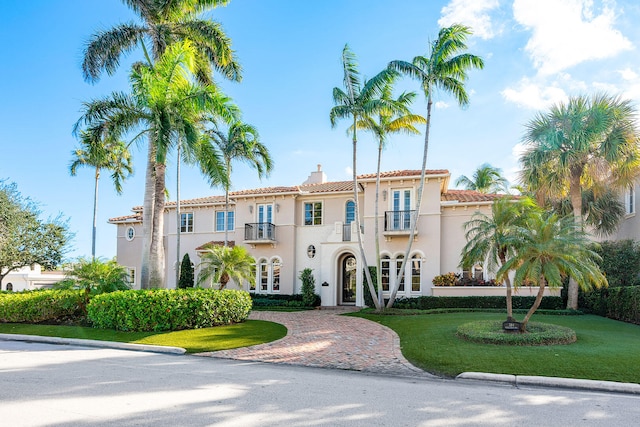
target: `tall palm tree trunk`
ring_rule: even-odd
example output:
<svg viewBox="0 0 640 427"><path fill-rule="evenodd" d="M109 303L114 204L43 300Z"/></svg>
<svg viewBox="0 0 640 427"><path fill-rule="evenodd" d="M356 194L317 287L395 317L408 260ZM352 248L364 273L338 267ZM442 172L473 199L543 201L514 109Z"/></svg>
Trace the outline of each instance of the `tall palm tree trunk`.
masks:
<svg viewBox="0 0 640 427"><path fill-rule="evenodd" d="M412 226L404 258L401 265L399 274L393 285L389 300L387 304L387 308L391 308L396 298L400 283L403 277L406 264L408 260L415 236L417 228L418 219L420 212L425 180L427 159L428 152L432 104L432 99L430 91L429 93L427 107L427 112L425 138L421 171L420 182L417 194L415 216L412 220Z"/></svg>
<svg viewBox="0 0 640 427"><path fill-rule="evenodd" d="M365 275L366 283L373 298L374 304L377 311L380 311L382 307L379 304L377 295L374 288L366 257L362 240L361 225L360 221L359 206L357 179L357 173L356 169L357 163L357 139L356 132L357 118L354 114L353 137L352 167L353 177L353 182L355 217L358 240L358 244Z"/></svg>
<svg viewBox="0 0 640 427"><path fill-rule="evenodd" d="M224 246L227 247L228 245L228 226L227 228L229 209L229 190L231 169L231 158L225 160L226 165L227 179L227 183L225 186L225 217L223 221L224 233ZM234 227L235 225L235 219L234 221Z"/></svg>
<svg viewBox="0 0 640 427"><path fill-rule="evenodd" d="M92 260L95 260L96 248L97 223L98 198L98 190L100 174L100 168L96 167L95 174L94 194L93 213L92 241Z"/></svg>
<svg viewBox="0 0 640 427"><path fill-rule="evenodd" d="M512 287L510 279L508 274L505 279L506 291L506 301L507 317L507 321L511 322L516 320L513 317L512 291ZM499 258L502 266L506 263L506 257L505 253L501 251Z"/></svg>
<svg viewBox="0 0 640 427"><path fill-rule="evenodd" d="M150 254L150 269L149 286L152 288L165 288L165 259L163 239L163 226L165 198L165 175L166 165L159 162L155 162L155 195L153 203L154 207L153 209L154 213Z"/></svg>
<svg viewBox="0 0 640 427"><path fill-rule="evenodd" d="M376 257L376 268L377 272L376 277L376 282L378 293L377 297L379 307L384 307L384 302L382 284L381 265L379 219L379 199L381 164L381 158L383 145L380 141L378 148L377 168L376 177L376 189L375 198L374 217Z"/></svg>
<svg viewBox="0 0 640 427"><path fill-rule="evenodd" d="M152 231L153 227L154 217L155 181L155 160L156 154L154 144L149 137L149 142L145 182L145 188L143 210L143 246L142 250L141 279L141 288L146 289L150 288L151 264Z"/></svg>
<svg viewBox="0 0 640 427"><path fill-rule="evenodd" d="M576 169L571 171L570 184L570 196L573 209L573 215L576 226L582 230L583 226L582 215L582 198L580 180L582 173L582 169ZM569 279L568 290L567 309L574 310L578 310L578 284L571 276Z"/></svg>
<svg viewBox="0 0 640 427"><path fill-rule="evenodd" d="M177 155L176 196L176 216L177 220L176 237L176 284L175 286L177 290L180 281L181 259L180 255L181 249L181 222L180 199L180 150L181 146L179 142L177 145Z"/></svg>

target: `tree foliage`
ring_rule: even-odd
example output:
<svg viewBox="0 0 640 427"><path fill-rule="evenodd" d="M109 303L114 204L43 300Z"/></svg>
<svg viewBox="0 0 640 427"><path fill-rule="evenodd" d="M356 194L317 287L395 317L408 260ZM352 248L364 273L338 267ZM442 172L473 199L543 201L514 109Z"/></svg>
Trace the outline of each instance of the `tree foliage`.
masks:
<svg viewBox="0 0 640 427"><path fill-rule="evenodd" d="M455 182L455 186L463 186L465 189L477 191L483 193L495 194L496 193L508 193L508 181L503 177L500 169L492 166L488 163L484 163L476 170L471 178L464 175L460 176Z"/></svg>
<svg viewBox="0 0 640 427"><path fill-rule="evenodd" d="M200 272L198 279L198 285L201 286L210 280L215 284L219 284L221 289L225 288L229 281L234 281L240 288L245 280L251 284L255 284L255 260L244 247L240 246L229 247L215 245L217 246L211 246L203 251L201 255Z"/></svg>
<svg viewBox="0 0 640 427"><path fill-rule="evenodd" d="M606 275L610 287L633 286L639 285L640 265L640 244L632 240L624 240L620 241L605 241L600 244L595 246L594 250L600 255L601 259L599 263L601 269Z"/></svg>
<svg viewBox="0 0 640 427"><path fill-rule="evenodd" d="M302 282L301 292L303 304L308 307L312 307L315 303L317 298L315 291L315 279L313 275L313 270L310 268L306 268L301 271L299 278Z"/></svg>
<svg viewBox="0 0 640 427"><path fill-rule="evenodd" d="M68 224L59 216L45 221L40 219L40 212L36 203L22 196L14 183L8 183L0 180L0 285L3 278L12 271L35 264L39 264L46 269L53 269L61 263L67 250L67 244L72 236L68 229Z"/></svg>

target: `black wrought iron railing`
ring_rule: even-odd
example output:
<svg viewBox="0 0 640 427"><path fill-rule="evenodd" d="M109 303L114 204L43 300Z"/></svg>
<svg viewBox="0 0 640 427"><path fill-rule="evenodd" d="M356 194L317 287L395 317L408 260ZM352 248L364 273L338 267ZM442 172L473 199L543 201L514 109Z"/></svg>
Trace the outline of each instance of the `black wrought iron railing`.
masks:
<svg viewBox="0 0 640 427"><path fill-rule="evenodd" d="M267 241L275 241L276 235L276 226L271 223L246 223L245 226L244 241L258 241L262 240Z"/></svg>
<svg viewBox="0 0 640 427"><path fill-rule="evenodd" d="M385 211L385 231L410 231L413 226L415 219L415 210L406 210L402 211Z"/></svg>

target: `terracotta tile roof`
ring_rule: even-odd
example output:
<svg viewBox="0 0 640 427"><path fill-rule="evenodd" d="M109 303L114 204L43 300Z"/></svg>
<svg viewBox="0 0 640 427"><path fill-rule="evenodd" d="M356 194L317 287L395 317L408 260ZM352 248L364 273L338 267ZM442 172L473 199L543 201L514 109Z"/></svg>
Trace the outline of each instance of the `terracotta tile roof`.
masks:
<svg viewBox="0 0 640 427"><path fill-rule="evenodd" d="M224 241L211 241L196 247L195 251L201 251L208 248L212 246L224 246ZM229 247L234 247L235 245L235 241L231 240L227 242L227 243Z"/></svg>
<svg viewBox="0 0 640 427"><path fill-rule="evenodd" d="M331 182L312 184L303 185L299 186L300 191L307 193L317 193L334 192L353 191L353 181L338 181L336 182Z"/></svg>
<svg viewBox="0 0 640 427"><path fill-rule="evenodd" d="M288 187L280 186L278 187L270 187L254 189L244 190L235 191L230 193L230 197L237 196L243 196L271 194L290 193L296 193L300 190L298 186Z"/></svg>
<svg viewBox="0 0 640 427"><path fill-rule="evenodd" d="M109 218L108 221L109 223L124 222L133 222L142 221L142 215L137 213L131 215Z"/></svg>
<svg viewBox="0 0 640 427"><path fill-rule="evenodd" d="M421 170L398 170L396 171L381 172L381 178L407 177L419 177L421 173ZM425 170L425 175L448 175L449 171L445 169L440 169L436 170ZM376 174L374 173L372 174L367 174L359 175L357 179L376 179Z"/></svg>
<svg viewBox="0 0 640 427"><path fill-rule="evenodd" d="M471 190L449 190L441 195L441 201L457 201L462 203L473 202L490 202L498 198L506 196L503 194L486 194Z"/></svg>
<svg viewBox="0 0 640 427"><path fill-rule="evenodd" d="M195 205L204 204L219 204L225 202L225 196L209 196L207 197L197 198L193 199L181 200L181 206ZM175 200L170 202L166 202L164 206L176 206Z"/></svg>

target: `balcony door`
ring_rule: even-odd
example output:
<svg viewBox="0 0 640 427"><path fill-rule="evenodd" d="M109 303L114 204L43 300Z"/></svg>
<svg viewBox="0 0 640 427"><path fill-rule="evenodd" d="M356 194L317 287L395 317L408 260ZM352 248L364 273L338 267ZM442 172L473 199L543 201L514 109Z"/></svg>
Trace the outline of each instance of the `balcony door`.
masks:
<svg viewBox="0 0 640 427"><path fill-rule="evenodd" d="M402 189L400 190L392 190L392 200L393 222L393 230L405 230L410 228L411 215L410 213L412 204L411 199L411 189Z"/></svg>
<svg viewBox="0 0 640 427"><path fill-rule="evenodd" d="M271 232L271 228L270 226L273 222L272 214L273 214L273 204L257 204L257 224L258 229L257 238L260 240L265 239L269 239L273 236L268 236Z"/></svg>

